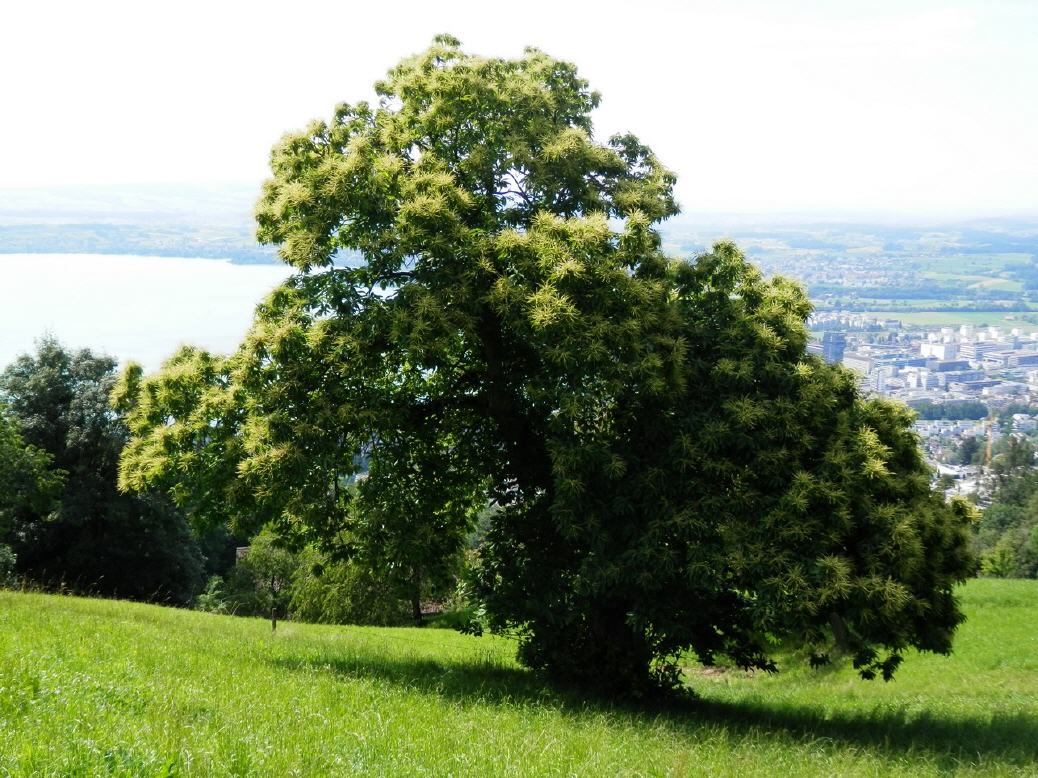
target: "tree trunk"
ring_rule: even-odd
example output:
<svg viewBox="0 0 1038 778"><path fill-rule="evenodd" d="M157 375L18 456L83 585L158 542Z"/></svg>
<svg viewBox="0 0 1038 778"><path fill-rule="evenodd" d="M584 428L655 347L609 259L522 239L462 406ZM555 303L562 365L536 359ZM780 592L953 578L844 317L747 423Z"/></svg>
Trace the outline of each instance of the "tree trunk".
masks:
<svg viewBox="0 0 1038 778"><path fill-rule="evenodd" d="M272 572L270 580L271 604L271 615L272 633L276 632L277 624L276 607L277 609L277 584L276 577Z"/></svg>
<svg viewBox="0 0 1038 778"><path fill-rule="evenodd" d="M411 583L411 600L412 616L417 627L423 625L423 618L421 608L420 596L421 588L421 579L420 574L417 569L412 572L410 583Z"/></svg>
<svg viewBox="0 0 1038 778"><path fill-rule="evenodd" d="M606 690L611 694L631 694L636 697L653 693L650 672L652 652L644 637L632 629L627 620L628 609L625 604L618 602L602 603L589 617L592 653L594 659L586 669L588 676L584 682Z"/></svg>

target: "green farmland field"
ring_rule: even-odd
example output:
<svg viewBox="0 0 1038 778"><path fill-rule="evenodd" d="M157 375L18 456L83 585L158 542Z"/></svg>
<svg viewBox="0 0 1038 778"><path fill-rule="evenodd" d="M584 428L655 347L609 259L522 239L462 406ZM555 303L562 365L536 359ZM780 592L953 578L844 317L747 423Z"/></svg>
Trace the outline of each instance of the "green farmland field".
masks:
<svg viewBox="0 0 1038 778"><path fill-rule="evenodd" d="M911 655L893 683L859 681L848 668L813 671L795 664L776 677L687 668L700 700L669 711L612 708L551 690L539 677L514 665L511 644L503 638L476 638L436 629L386 629L282 624L274 636L265 622L120 602L0 592L0 776L448 775L731 775L932 775L945 774L1038 775L1038 582L976 580L961 591L969 619L961 629L953 657Z"/></svg>
<svg viewBox="0 0 1038 778"><path fill-rule="evenodd" d="M1003 278L957 273L923 272L920 277L939 282L957 282L965 285L967 289L989 289L1017 293L1023 291L1023 284L1019 281Z"/></svg>
<svg viewBox="0 0 1038 778"><path fill-rule="evenodd" d="M1022 319L1023 316L1033 316L1028 312L1007 313L1000 311L960 311L919 311L905 312L892 309L890 310L872 310L860 313L861 315L900 320L904 326L929 327L958 326L964 324L995 326L1001 327L1005 331L1017 327L1026 332L1038 331L1038 324Z"/></svg>

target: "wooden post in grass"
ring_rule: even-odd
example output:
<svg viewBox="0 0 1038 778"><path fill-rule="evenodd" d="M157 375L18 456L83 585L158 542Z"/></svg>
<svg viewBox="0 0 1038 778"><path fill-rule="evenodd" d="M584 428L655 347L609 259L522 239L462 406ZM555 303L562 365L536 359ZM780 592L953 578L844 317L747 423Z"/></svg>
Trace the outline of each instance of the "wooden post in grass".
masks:
<svg viewBox="0 0 1038 778"><path fill-rule="evenodd" d="M276 575L272 573L270 580L271 606L271 617L272 633L276 633L277 625L277 618L276 613L277 603L277 599L279 588Z"/></svg>
<svg viewBox="0 0 1038 778"><path fill-rule="evenodd" d="M423 619L421 607L421 575L417 565L412 569L411 580L410 578L412 616L416 626L423 626Z"/></svg>

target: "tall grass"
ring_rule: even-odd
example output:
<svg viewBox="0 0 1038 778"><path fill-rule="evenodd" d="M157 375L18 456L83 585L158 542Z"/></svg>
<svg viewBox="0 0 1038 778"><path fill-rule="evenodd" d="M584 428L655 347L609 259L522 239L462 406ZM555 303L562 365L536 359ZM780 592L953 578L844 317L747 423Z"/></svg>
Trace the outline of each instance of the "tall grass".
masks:
<svg viewBox="0 0 1038 778"><path fill-rule="evenodd" d="M701 697L692 704L664 711L610 707L550 689L541 678L516 666L509 641L494 637L474 638L443 630L387 629L282 624L273 636L267 623L122 602L0 592L0 775L196 775L843 775L1038 774L1038 582L979 580L962 590L969 620L961 630L954 657L912 656L892 683L859 681L847 667L814 671L795 664L776 677L690 669L690 681Z"/></svg>

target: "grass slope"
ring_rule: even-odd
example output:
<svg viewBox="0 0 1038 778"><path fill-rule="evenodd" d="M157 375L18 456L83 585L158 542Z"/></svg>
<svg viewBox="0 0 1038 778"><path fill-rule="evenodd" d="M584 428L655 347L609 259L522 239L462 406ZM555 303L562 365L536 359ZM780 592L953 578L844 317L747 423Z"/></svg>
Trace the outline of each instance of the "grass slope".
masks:
<svg viewBox="0 0 1038 778"><path fill-rule="evenodd" d="M515 666L510 643L500 638L470 638L449 631L283 625L273 637L264 622L119 602L0 592L0 775L518 775L929 775L953 773L1038 774L1038 582L978 580L962 590L970 621L961 630L954 657L912 656L892 683L859 681L847 668L817 672L799 666L774 677L692 670L690 676L702 699L682 711L650 712L602 707L547 688L538 677Z"/></svg>

